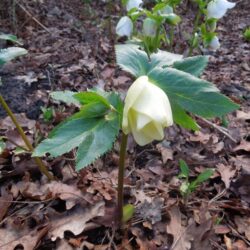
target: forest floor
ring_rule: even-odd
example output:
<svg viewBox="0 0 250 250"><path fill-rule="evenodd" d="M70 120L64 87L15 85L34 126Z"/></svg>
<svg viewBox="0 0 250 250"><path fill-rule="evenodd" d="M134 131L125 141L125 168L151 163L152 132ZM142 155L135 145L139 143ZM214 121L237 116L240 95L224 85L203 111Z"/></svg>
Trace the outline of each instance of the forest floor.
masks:
<svg viewBox="0 0 250 250"><path fill-rule="evenodd" d="M22 153L17 146L25 146L4 110L0 108L0 135L6 139L6 148L0 155L0 250L61 249L59 250L84 249L104 250L108 249L147 250L162 249L185 250L208 250L212 249L239 250L250 249L250 53L250 43L243 38L243 30L250 25L250 6L248 0L241 0L219 23L218 31L221 42L221 48L210 56L209 64L202 77L214 83L225 94L242 106L239 110L227 116L228 124L226 129L219 118L209 121L197 117L201 130L195 133L173 126L167 129L165 141L156 142L144 147L139 147L129 138L126 175L125 180L125 201L136 205L136 212L131 221L120 232L115 230L114 212L116 207L116 194L119 153L119 143L115 144L111 152L80 172L75 172L74 151L56 159L44 158L45 163L58 180L50 182L38 172L37 167L29 154ZM5 65L0 71L2 82L0 91L23 127L31 142L35 145L56 125L75 111L75 107L57 103L49 97L49 93L56 90L82 91L96 86L109 90L116 90L124 94L133 81L132 77L118 68L115 63L114 46L115 39L114 30L121 12L120 5L115 0L111 7L104 1L63 0L59 1L45 0L12 1L2 0L0 4L0 32L16 34L28 51L28 55ZM207 168L214 168L214 174L209 180L203 183L184 200L180 192L181 179L177 177L180 171L179 159L185 160L189 166L191 180ZM187 6L178 10L186 15L183 22L182 30L188 30L193 21L192 6ZM42 113L41 107L45 111L53 108L53 118L46 121L46 113ZM185 43L179 45L176 40L175 49L177 53L184 53ZM8 43L1 43L0 48L8 47Z"/></svg>

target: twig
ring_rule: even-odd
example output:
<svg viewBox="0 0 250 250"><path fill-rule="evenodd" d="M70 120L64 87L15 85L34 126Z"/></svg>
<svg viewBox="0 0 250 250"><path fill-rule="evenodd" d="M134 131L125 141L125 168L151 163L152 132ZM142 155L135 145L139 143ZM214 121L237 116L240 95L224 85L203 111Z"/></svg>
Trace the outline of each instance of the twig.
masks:
<svg viewBox="0 0 250 250"><path fill-rule="evenodd" d="M225 189L219 193L209 201L209 205L210 204L216 201L222 197L223 197L227 190Z"/></svg>
<svg viewBox="0 0 250 250"><path fill-rule="evenodd" d="M237 143L237 142L228 132L228 130L222 127L215 124L204 118L200 117L199 117L200 119L209 125L216 129L227 137L234 142Z"/></svg>
<svg viewBox="0 0 250 250"><path fill-rule="evenodd" d="M22 138L30 152L33 152L34 150L33 146L32 145L28 139L22 128L16 118L16 117L10 109L8 105L5 101L1 94L0 96L0 103L16 127L16 130L17 128L19 134ZM47 168L39 157L34 157L34 160L38 166L40 170L49 180L53 180L55 179L53 175L49 172Z"/></svg>
<svg viewBox="0 0 250 250"><path fill-rule="evenodd" d="M18 2L15 3L26 13L26 14L40 26L49 33L51 34L52 32L46 27L36 18L29 12L27 10L23 5Z"/></svg>
<svg viewBox="0 0 250 250"><path fill-rule="evenodd" d="M210 239L209 241L210 241L213 246L217 247L217 249L223 250L227 250L225 248L221 246L216 242Z"/></svg>
<svg viewBox="0 0 250 250"><path fill-rule="evenodd" d="M10 139L9 138L4 136L5 137L1 137L4 139L10 142L11 144L15 145L15 146L20 148L24 150L25 151L27 152L25 153L30 153L28 148L24 148L26 147L20 145L14 141Z"/></svg>
<svg viewBox="0 0 250 250"><path fill-rule="evenodd" d="M250 242L244 237L235 229L229 224L226 224L232 231L233 234L241 239L249 246L250 246Z"/></svg>

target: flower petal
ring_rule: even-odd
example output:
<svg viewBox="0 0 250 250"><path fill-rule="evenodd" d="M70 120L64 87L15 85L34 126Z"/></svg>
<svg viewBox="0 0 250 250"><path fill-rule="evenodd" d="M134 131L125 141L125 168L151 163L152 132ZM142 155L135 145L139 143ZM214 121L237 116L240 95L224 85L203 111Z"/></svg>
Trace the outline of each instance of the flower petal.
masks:
<svg viewBox="0 0 250 250"><path fill-rule="evenodd" d="M123 16L119 21L116 27L116 31L117 35L121 36L125 36L130 37L133 31L133 24L132 20L128 17L127 16Z"/></svg>
<svg viewBox="0 0 250 250"><path fill-rule="evenodd" d="M129 11L134 8L137 8L138 9L143 2L142 0L129 0L127 3L126 7L127 11Z"/></svg>
<svg viewBox="0 0 250 250"><path fill-rule="evenodd" d="M208 11L207 17L210 18L216 18L218 19L223 17L226 13L227 9L230 9L234 7L235 5L235 3L229 2L226 0L213 0L208 4L207 9L207 13Z"/></svg>

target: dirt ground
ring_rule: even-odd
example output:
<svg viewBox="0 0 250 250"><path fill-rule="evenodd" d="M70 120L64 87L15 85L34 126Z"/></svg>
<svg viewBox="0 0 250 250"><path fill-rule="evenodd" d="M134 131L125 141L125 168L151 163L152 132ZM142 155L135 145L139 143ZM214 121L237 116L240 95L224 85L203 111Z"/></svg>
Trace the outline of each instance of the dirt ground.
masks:
<svg viewBox="0 0 250 250"><path fill-rule="evenodd" d="M117 172L119 144L114 144L114 150L80 172L75 172L74 152L54 159L48 158L44 159L51 172L58 178L57 182L49 182L40 175L35 164L28 154L18 153L15 143L22 146L23 142L2 108L0 106L0 135L7 139L6 148L0 157L0 250L23 249L104 249L140 249L207 250L214 249L239 250L250 249L250 73L250 43L243 38L243 30L250 25L250 9L249 0L241 0L219 23L218 32L221 42L221 48L210 55L209 65L202 77L214 83L222 92L241 105L241 109L227 116L228 126L223 128L220 118L209 121L197 117L198 124L202 127L200 131L195 133L173 126L166 130L166 140L143 147L136 146L132 139L129 139L126 176L125 201L136 205L136 212L133 218L125 227L123 231L116 232L114 228L114 213L116 201ZM118 0L109 5L105 1L63 0L59 1L45 0L10 1L2 0L0 4L0 32L17 34L24 46L29 51L28 55L12 62L0 69L2 81L0 92L17 116L34 146L56 125L76 109L71 106L65 106L50 99L49 93L56 90L82 91L95 86L101 87L107 90L119 90L123 95L133 81L131 77L116 66L113 46L115 42L114 28L122 12ZM192 179L207 168L215 169L214 175L185 200L180 194L179 159L185 160L189 166ZM193 20L193 6L184 4L178 11L186 16L181 26L181 30L188 30ZM43 118L41 107L54 107L54 118L47 123ZM179 43L175 40L175 51L182 54L185 50L185 43ZM1 43L0 49L11 44Z"/></svg>

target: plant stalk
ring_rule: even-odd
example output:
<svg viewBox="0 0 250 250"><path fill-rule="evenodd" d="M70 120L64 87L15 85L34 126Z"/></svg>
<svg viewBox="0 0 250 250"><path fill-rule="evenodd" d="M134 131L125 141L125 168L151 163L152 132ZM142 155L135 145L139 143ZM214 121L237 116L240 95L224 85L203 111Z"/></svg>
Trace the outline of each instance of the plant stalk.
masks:
<svg viewBox="0 0 250 250"><path fill-rule="evenodd" d="M174 28L175 27L171 26L169 36L169 43L170 51L173 52L173 48L174 36Z"/></svg>
<svg viewBox="0 0 250 250"><path fill-rule="evenodd" d="M123 212L123 201L124 181L125 164L126 152L128 135L122 133L122 137L121 142L119 159L119 163L118 182L118 200L117 204L118 214L118 220L120 226L122 224Z"/></svg>
<svg viewBox="0 0 250 250"><path fill-rule="evenodd" d="M12 112L2 96L1 94L0 97L0 103L9 116L16 127L26 146L29 151L33 153L34 149L32 145L28 139L20 125L15 116ZM48 171L46 167L43 163L40 158L36 157L34 157L34 159L40 170L49 180L54 180L54 178Z"/></svg>
<svg viewBox="0 0 250 250"><path fill-rule="evenodd" d="M201 12L200 7L198 11L198 12L195 18L194 25L194 27L191 40L191 44L189 49L188 56L192 56L194 47L193 46L193 42L195 38L195 33L196 33L198 29L199 23L201 16Z"/></svg>

